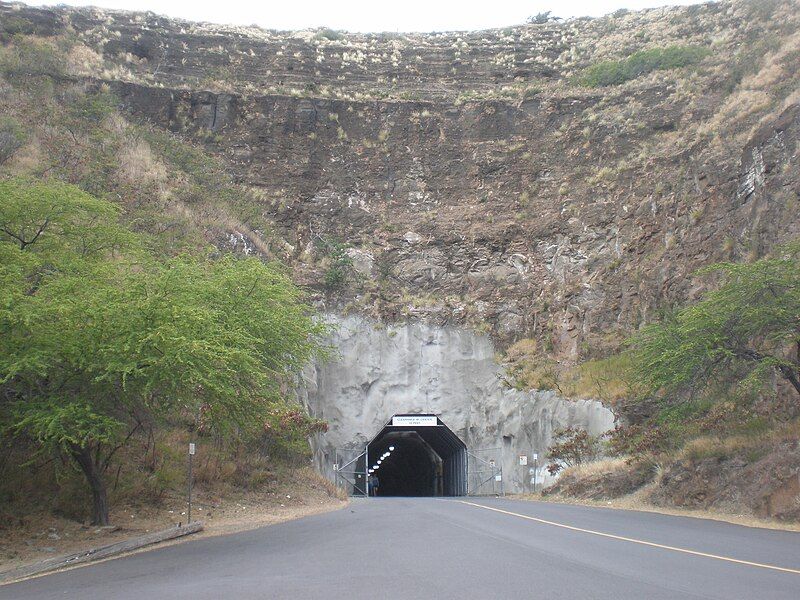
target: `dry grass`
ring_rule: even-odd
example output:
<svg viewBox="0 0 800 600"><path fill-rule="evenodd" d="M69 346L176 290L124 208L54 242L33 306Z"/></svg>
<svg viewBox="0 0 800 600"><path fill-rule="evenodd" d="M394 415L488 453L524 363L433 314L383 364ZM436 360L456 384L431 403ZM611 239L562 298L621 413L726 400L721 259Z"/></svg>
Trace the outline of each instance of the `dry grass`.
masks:
<svg viewBox="0 0 800 600"><path fill-rule="evenodd" d="M694 439L689 441L681 450L677 456L678 460L695 460L715 456L727 456L739 451L761 444L758 440L748 437L742 437L722 438L709 436Z"/></svg>
<svg viewBox="0 0 800 600"><path fill-rule="evenodd" d="M750 527L776 530L795 531L800 532L800 524L755 517L751 515L726 513L718 511L693 509L682 509L657 507L648 503L647 499L653 488L657 485L656 481L627 496L613 500L589 500L550 495L545 498L538 494L530 494L515 497L522 500L597 507L618 510L626 510L712 520Z"/></svg>
<svg viewBox="0 0 800 600"><path fill-rule="evenodd" d="M557 389L562 395L572 398L588 398L599 399L611 404L630 395L631 387L626 375L628 370L627 357L619 355L605 359L588 361L577 365L559 363L550 358L547 351L540 348L536 340L523 338L507 350L504 361L509 375L508 379L516 387L523 389Z"/></svg>
<svg viewBox="0 0 800 600"><path fill-rule="evenodd" d="M696 460L709 457L719 457L730 456L751 450L775 445L783 441L800 439L800 421L794 421L773 427L767 431L760 431L756 433L727 436L704 436L693 439L686 443L677 455L677 460Z"/></svg>
<svg viewBox="0 0 800 600"><path fill-rule="evenodd" d="M800 103L800 87L785 98L781 106L781 110L784 110L790 106L796 104Z"/></svg>
<svg viewBox="0 0 800 600"><path fill-rule="evenodd" d="M167 172L165 166L155 157L149 144L141 139L131 138L124 143L118 154L119 166L117 177L120 182L130 185L153 185L163 186L167 178Z"/></svg>
<svg viewBox="0 0 800 600"><path fill-rule="evenodd" d="M29 175L34 172L43 163L43 154L41 142L35 132L25 145L14 153L12 157L4 165L4 169L13 175L24 176Z"/></svg>
<svg viewBox="0 0 800 600"><path fill-rule="evenodd" d="M105 62L102 56L94 50L82 44L76 44L70 50L66 58L66 70L68 74L75 76L94 76L102 72Z"/></svg>
<svg viewBox="0 0 800 600"><path fill-rule="evenodd" d="M562 477L567 476L574 476L579 478L611 473L627 466L627 457L617 457L615 458L606 458L594 461L584 463L568 468L563 471Z"/></svg>
<svg viewBox="0 0 800 600"><path fill-rule="evenodd" d="M650 495L660 486L664 471L664 466L657 466L654 480L631 494L614 500L588 500L562 496L549 495L544 499L540 494L523 496L523 499L547 501L568 504L576 504L617 509L632 510L723 521L751 527L800 531L800 522L789 522L757 517L749 514L726 512L721 510L672 508L658 507L649 502ZM674 456L669 457L668 461L695 460L711 457L733 456L772 447L782 442L800 439L800 421L792 421L762 432L724 437L706 436L691 440ZM626 458L613 458L587 463L566 469L562 476L588 477L612 472L627 467Z"/></svg>
<svg viewBox="0 0 800 600"><path fill-rule="evenodd" d="M798 88L792 91L790 86L778 85L792 80L791 66L794 62L793 58L800 49L800 31L783 39L781 47L776 51L764 57L760 68L755 72L745 77L712 118L698 128L697 133L702 136L716 136L721 132L735 130L741 124L747 125L746 130L739 133L742 139L751 137L755 130L772 120L785 108L798 100ZM775 92L781 87L787 90L787 98L775 98ZM754 120L753 117L760 114L759 118Z"/></svg>
<svg viewBox="0 0 800 600"><path fill-rule="evenodd" d="M697 134L706 137L714 137L725 131L735 130L737 126L745 121L751 116L769 109L773 101L770 95L765 91L757 89L743 88L731 93L711 119L697 127ZM742 139L745 134L739 134Z"/></svg>

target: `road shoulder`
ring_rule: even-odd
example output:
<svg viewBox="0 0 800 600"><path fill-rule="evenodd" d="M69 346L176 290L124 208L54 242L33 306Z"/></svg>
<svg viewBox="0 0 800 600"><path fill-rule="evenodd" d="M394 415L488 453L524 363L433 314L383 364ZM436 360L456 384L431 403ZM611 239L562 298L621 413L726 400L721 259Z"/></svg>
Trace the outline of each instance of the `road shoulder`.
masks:
<svg viewBox="0 0 800 600"><path fill-rule="evenodd" d="M551 503L641 512L719 521L748 527L764 529L800 532L800 522L785 522L772 519L759 518L751 515L722 513L715 511L657 507L645 503L634 494L613 500L597 500L579 499L557 495L542 496L540 493L530 494L508 495L507 498L532 502Z"/></svg>
<svg viewBox="0 0 800 600"><path fill-rule="evenodd" d="M247 506L238 501L234 504L239 510L224 511L217 517L205 517L204 521L165 529L160 531L134 535L132 531L124 532L116 531L113 543L97 546L84 541L72 547L68 553L42 560L41 556L23 561L14 561L11 566L6 565L0 572L0 586L63 571L75 569L194 540L243 532L341 509L348 505L348 501L337 497L316 497L312 502L276 506L272 503L261 505L250 501Z"/></svg>

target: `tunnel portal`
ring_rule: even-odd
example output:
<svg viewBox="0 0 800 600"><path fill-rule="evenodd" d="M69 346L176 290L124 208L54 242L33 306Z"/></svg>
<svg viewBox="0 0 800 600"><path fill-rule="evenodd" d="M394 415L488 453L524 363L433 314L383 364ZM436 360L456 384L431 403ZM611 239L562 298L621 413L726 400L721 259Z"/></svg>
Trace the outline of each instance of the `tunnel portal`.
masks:
<svg viewBox="0 0 800 600"><path fill-rule="evenodd" d="M464 442L435 415L400 414L394 416L368 444L365 469L374 483L372 496L458 496L467 494L467 450Z"/></svg>

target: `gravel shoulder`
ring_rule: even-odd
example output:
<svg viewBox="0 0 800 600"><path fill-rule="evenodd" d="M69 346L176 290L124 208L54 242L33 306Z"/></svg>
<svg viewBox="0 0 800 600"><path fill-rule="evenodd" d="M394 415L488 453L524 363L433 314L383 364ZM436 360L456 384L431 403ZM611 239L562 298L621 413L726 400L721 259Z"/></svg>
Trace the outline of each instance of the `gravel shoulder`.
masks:
<svg viewBox="0 0 800 600"><path fill-rule="evenodd" d="M580 499L559 495L551 495L543 496L539 493L506 496L513 499L536 502L575 505L635 511L712 520L756 528L789 531L800 531L800 522L787 522L774 519L759 518L751 515L727 513L716 511L659 507L648 503L643 499L648 490L644 489L631 495L611 500L598 500Z"/></svg>
<svg viewBox="0 0 800 600"><path fill-rule="evenodd" d="M96 527L44 512L36 512L15 516L6 516L0 529L0 572L8 571L54 557L76 553L134 538L187 522L185 498L167 498L158 506L128 504L116 507L112 512L112 527ZM347 505L347 501L337 495L335 489L304 469L295 482L283 484L269 491L244 491L226 494L223 498L199 490L192 508L192 520L203 521L204 529L199 533L146 547L126 554L142 552L195 539L230 534L293 520L342 508Z"/></svg>

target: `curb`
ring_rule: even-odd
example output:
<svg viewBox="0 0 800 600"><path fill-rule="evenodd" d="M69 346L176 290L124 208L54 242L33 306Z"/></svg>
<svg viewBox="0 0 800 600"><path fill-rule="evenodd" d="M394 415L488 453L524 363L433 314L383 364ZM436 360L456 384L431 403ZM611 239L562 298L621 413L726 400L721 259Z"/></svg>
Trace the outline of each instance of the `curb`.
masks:
<svg viewBox="0 0 800 600"><path fill-rule="evenodd" d="M95 548L77 553L51 558L28 565L21 566L7 571L0 572L0 585L67 567L88 563L107 558L155 544L199 532L203 529L203 523L199 520L180 527L175 527L134 538Z"/></svg>

